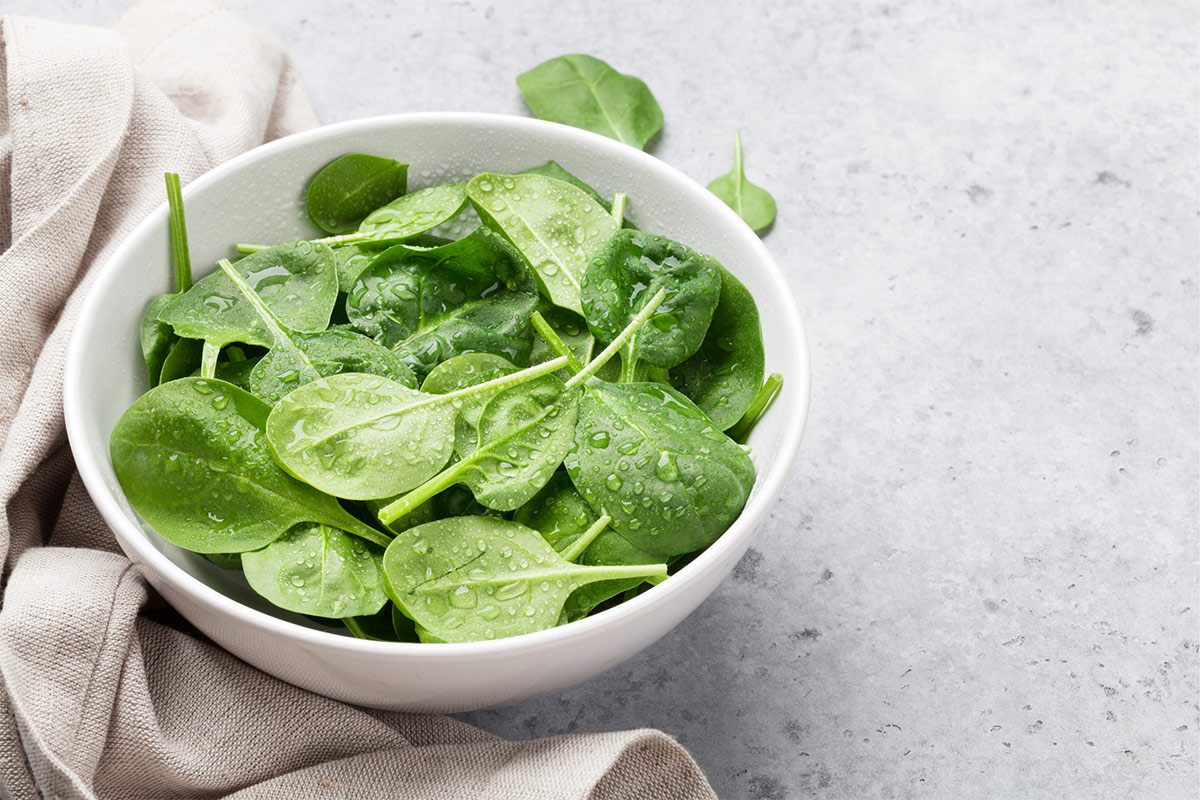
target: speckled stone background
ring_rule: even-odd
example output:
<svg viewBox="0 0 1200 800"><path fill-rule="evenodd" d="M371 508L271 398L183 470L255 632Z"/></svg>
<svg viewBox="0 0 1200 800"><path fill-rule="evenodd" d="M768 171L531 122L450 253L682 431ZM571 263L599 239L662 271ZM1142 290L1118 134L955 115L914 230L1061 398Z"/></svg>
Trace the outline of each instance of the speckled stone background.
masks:
<svg viewBox="0 0 1200 800"><path fill-rule="evenodd" d="M765 242L789 276L812 340L814 388L808 436L784 497L734 575L686 622L641 656L584 685L543 700L465 717L510 738L644 726L662 727L690 748L723 798L898 797L1194 798L1197 788L1198 426L1198 14L1195 2L876 1L650 2L254 2L228 2L291 48L325 122L388 112L456 109L526 114L512 79L546 57L584 50L648 81L663 107L667 128L650 151L704 183L729 169L733 128L743 130L748 174L776 195L780 217ZM128 3L118 0L6 0L0 10L92 23L110 23Z"/></svg>

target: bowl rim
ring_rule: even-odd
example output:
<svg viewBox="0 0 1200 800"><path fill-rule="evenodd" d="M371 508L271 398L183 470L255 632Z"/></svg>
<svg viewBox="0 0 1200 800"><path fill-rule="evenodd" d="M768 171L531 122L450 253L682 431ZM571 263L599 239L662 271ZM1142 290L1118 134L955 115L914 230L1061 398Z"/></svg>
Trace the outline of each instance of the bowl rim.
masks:
<svg viewBox="0 0 1200 800"><path fill-rule="evenodd" d="M614 607L569 624L512 637L464 643L417 643L368 640L303 626L244 605L193 576L154 546L144 530L127 517L100 472L101 458L76 457L77 469L92 499L121 546L135 551L130 557L216 615L235 618L257 631L282 636L303 645L334 647L363 654L404 656L471 657L549 648L614 627L647 614L662 601L685 590L690 582L717 568L724 555L748 542L789 477L806 425L810 399L810 355L803 324L786 279L760 238L724 202L679 170L656 157L607 137L553 122L512 115L475 112L415 112L367 117L318 127L262 144L207 171L184 187L183 200L244 167L314 141L354 133L416 125L442 124L506 129L513 132L548 133L656 171L698 193L703 202L726 221L732 234L745 240L773 283L785 335L797 345L786 350L785 389L797 393L798 412L785 423L775 464L765 475L759 475L757 489L737 518L715 542L669 579ZM81 308L70 337L64 371L63 398L65 423L70 444L86 441L88 425L82 410L87 398L79 377L86 350L85 331L91 329L100 315L101 290L117 280L115 268L147 228L164 225L165 201L136 225L104 263L94 268L97 273Z"/></svg>

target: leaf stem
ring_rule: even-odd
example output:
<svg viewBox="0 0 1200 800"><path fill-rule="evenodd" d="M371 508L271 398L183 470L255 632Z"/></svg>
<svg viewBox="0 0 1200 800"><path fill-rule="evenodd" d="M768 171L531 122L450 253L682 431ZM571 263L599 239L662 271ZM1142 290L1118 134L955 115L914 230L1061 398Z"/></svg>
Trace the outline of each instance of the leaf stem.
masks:
<svg viewBox="0 0 1200 800"><path fill-rule="evenodd" d="M475 462L468 459L454 463L415 488L378 510L376 515L385 526L389 525L455 483L461 474Z"/></svg>
<svg viewBox="0 0 1200 800"><path fill-rule="evenodd" d="M664 577L668 575L666 563L657 564L598 566L587 566L588 576L595 576L599 579L610 580L642 577L640 578ZM601 572L606 573L601 578Z"/></svg>
<svg viewBox="0 0 1200 800"><path fill-rule="evenodd" d="M581 371L585 367L540 313L535 311L531 318L531 323L548 347L555 355L568 358L567 369L574 375Z"/></svg>
<svg viewBox="0 0 1200 800"><path fill-rule="evenodd" d="M763 385L740 420L726 432L729 438L738 443L744 443L758 422L770 407L782 387L783 379L779 373L772 373L765 381Z"/></svg>
<svg viewBox="0 0 1200 800"><path fill-rule="evenodd" d="M568 357L562 356L486 382L466 387L438 396L443 399L453 399L500 390L532 380L543 375L555 372L567 365Z"/></svg>
<svg viewBox="0 0 1200 800"><path fill-rule="evenodd" d="M607 526L611 520L610 515L604 514L594 523L564 551L560 553L561 557L568 561L574 562Z"/></svg>
<svg viewBox="0 0 1200 800"><path fill-rule="evenodd" d="M570 378L566 383L566 388L570 389L590 378L630 340L634 334L653 314L666 297L666 289L660 289L646 304L614 340L599 354L588 363L581 371Z"/></svg>
<svg viewBox="0 0 1200 800"><path fill-rule="evenodd" d="M234 246L239 254L249 254L261 251L269 248L271 245L239 243Z"/></svg>
<svg viewBox="0 0 1200 800"><path fill-rule="evenodd" d="M627 197L625 192L616 192L613 197L611 208L611 213L619 228L624 224L624 211Z"/></svg>
<svg viewBox="0 0 1200 800"><path fill-rule="evenodd" d="M220 353L221 347L205 340L202 349L202 357L200 370L201 377L209 379L215 378L215 374L216 364Z"/></svg>
<svg viewBox="0 0 1200 800"><path fill-rule="evenodd" d="M178 294L189 290L193 284L189 250L180 179L177 173L164 173L169 209L168 219L173 261L175 270L176 290Z"/></svg>

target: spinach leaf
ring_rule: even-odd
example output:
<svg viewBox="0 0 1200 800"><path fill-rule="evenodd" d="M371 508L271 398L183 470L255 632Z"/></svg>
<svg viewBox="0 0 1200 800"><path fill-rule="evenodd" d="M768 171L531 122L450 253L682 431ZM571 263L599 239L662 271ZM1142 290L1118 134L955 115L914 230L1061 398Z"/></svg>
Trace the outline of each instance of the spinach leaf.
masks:
<svg viewBox="0 0 1200 800"><path fill-rule="evenodd" d="M359 372L381 375L412 387L416 385L415 377L396 355L367 338L347 330L328 330L313 334L302 334L289 331L252 288L235 270L229 260L221 259L219 266L259 317L272 339L272 346L249 373L247 380L251 392L272 404L301 384L342 372Z"/></svg>
<svg viewBox="0 0 1200 800"><path fill-rule="evenodd" d="M594 334L603 341L612 341L649 298L661 289L666 291L666 297L648 326L638 332L622 354L624 380L631 380L636 360L642 360L656 367L669 368L688 358L700 347L718 302L721 283L721 265L713 257L698 253L671 239L624 228L614 234L604 248L588 265L583 277L581 295L584 314Z"/></svg>
<svg viewBox="0 0 1200 800"><path fill-rule="evenodd" d="M336 159L321 169L310 182L306 194L306 207L312 221L328 233L341 234L353 231L368 214L406 193L408 166L392 159L364 154L347 154Z"/></svg>
<svg viewBox="0 0 1200 800"><path fill-rule="evenodd" d="M645 552L666 557L686 553L708 546L738 517L756 478L754 468L745 451L713 426L707 416L689 400L671 387L656 383L611 384L592 379L581 402L575 440L564 462L576 488L594 510L613 516L612 528Z"/></svg>
<svg viewBox="0 0 1200 800"><path fill-rule="evenodd" d="M349 292L358 276L371 262L392 245L386 244L363 243L332 246L335 259L338 278L339 291L345 293ZM450 240L428 234L421 234L404 241L407 247L427 249L449 244Z"/></svg>
<svg viewBox="0 0 1200 800"><path fill-rule="evenodd" d="M545 375L500 391L482 408L476 425L459 416L456 424L455 447L461 459L410 492L381 509L378 515L383 524L391 524L452 484L461 483L470 488L476 500L486 507L503 511L516 509L528 501L552 476L572 442L577 415L578 391L568 392L562 381L553 375Z"/></svg>
<svg viewBox="0 0 1200 800"><path fill-rule="evenodd" d="M385 552L383 564L387 593L404 614L415 621L424 641L428 635L447 642L476 641L528 633L557 625L567 596L577 587L599 580L666 575L664 565L600 567L581 566L565 561L535 532L515 522L485 517L459 517L429 523L401 532Z"/></svg>
<svg viewBox="0 0 1200 800"><path fill-rule="evenodd" d="M467 187L468 197L485 224L514 245L534 271L543 294L557 305L582 313L579 292L583 273L589 261L596 256L618 227L610 215L584 191L560 180L532 174L505 175L486 173L473 178Z"/></svg>
<svg viewBox="0 0 1200 800"><path fill-rule="evenodd" d="M148 306L143 316L139 331L139 338L148 373L150 387L156 386L160 381L164 361L179 340L172 328L158 319L160 313L174 297L187 291L193 284L180 180L177 173L164 173L168 200L168 221L175 278L176 291L156 297Z"/></svg>
<svg viewBox="0 0 1200 800"><path fill-rule="evenodd" d="M130 504L164 539L198 553L232 553L263 548L299 522L313 522L336 526L377 544L386 545L389 538L351 516L334 499L288 476L274 463L263 430L270 408L252 395L224 382L200 378L184 378L157 386L136 400L117 422L110 439L110 452L114 470Z"/></svg>
<svg viewBox="0 0 1200 800"><path fill-rule="evenodd" d="M567 182L582 190L586 193L607 212L611 213L612 207L611 203L607 201L591 186L552 160L540 166L524 170L521 174L528 174L539 175Z"/></svg>
<svg viewBox="0 0 1200 800"><path fill-rule="evenodd" d="M561 554L578 545L580 538L600 519L575 488L567 472L559 471L536 496L514 514L513 520L537 531ZM614 530L606 529L589 544L577 560L584 565L601 566L644 564L665 564L664 559L642 551ZM646 578L637 577L591 583L574 590L567 600L564 609L567 621L583 618L601 603L641 584Z"/></svg>
<svg viewBox="0 0 1200 800"><path fill-rule="evenodd" d="M496 379L516 372L520 369L503 357L485 353L469 353L453 357L435 367L426 378L421 387L422 391L429 394L445 394ZM463 401L458 414L459 419L465 420L472 428L477 428L480 415L491 396L485 395Z"/></svg>
<svg viewBox="0 0 1200 800"><path fill-rule="evenodd" d="M517 84L526 102L536 117L599 133L640 149L661 129L663 121L662 111L646 84L638 78L618 73L605 62L588 55L576 54L553 58L518 76Z"/></svg>
<svg viewBox="0 0 1200 800"><path fill-rule="evenodd" d="M233 267L246 281L283 325L294 331L317 332L327 328L337 295L337 282L333 253L326 247L306 242L279 245L239 259ZM160 313L159 319L171 325L179 336L204 340L214 346L223 346L233 342L271 346L274 340L259 315L223 271L219 270L198 282L185 293L175 298Z"/></svg>
<svg viewBox="0 0 1200 800"><path fill-rule="evenodd" d="M159 379L159 385L178 379L192 376L200 367L204 342L198 339L178 338L164 359Z"/></svg>
<svg viewBox="0 0 1200 800"><path fill-rule="evenodd" d="M737 422L750 406L764 378L764 354L758 310L751 294L737 278L722 268L719 300L702 344L695 354L673 368L670 373L671 383L707 414L717 428L727 430Z"/></svg>
<svg viewBox="0 0 1200 800"><path fill-rule="evenodd" d="M488 352L519 361L526 360L533 341L528 319L538 303L518 254L494 234L483 229L462 240L434 249L416 249L401 245L388 249L358 276L345 305L352 325L395 351L413 370L423 375L445 359L467 352ZM526 289L500 289L498 280Z"/></svg>
<svg viewBox="0 0 1200 800"><path fill-rule="evenodd" d="M431 478L447 461L453 452L452 441L458 408L468 401L560 369L563 359L451 393L439 395L428 394L378 376L355 373L335 375L305 384L284 397L271 411L266 424L267 437L277 462L293 475L326 493L349 499L375 499L395 496Z"/></svg>
<svg viewBox="0 0 1200 800"><path fill-rule="evenodd" d="M341 618L374 614L384 606L388 599L384 590L381 566L383 550L333 527L307 523L296 526L264 548L243 553L241 557L243 571L251 588L277 606L293 612L328 618Z"/></svg>
<svg viewBox="0 0 1200 800"><path fill-rule="evenodd" d="M454 182L428 187L414 193L404 195L370 213L354 232L316 240L327 245L339 245L369 243L374 244L396 244L425 233L458 215L467 206L466 185L460 182Z"/></svg>
<svg viewBox="0 0 1200 800"><path fill-rule="evenodd" d="M765 190L747 180L743 170L740 132L735 132L734 166L729 173L713 180L707 188L730 207L756 232L767 228L774 220L776 213L776 206L773 197Z"/></svg>

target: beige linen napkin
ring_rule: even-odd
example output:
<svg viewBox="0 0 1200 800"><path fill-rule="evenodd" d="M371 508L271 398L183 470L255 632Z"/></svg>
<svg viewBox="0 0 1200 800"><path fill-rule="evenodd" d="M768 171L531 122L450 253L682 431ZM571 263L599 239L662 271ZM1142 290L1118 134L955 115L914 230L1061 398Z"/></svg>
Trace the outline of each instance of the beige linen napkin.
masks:
<svg viewBox="0 0 1200 800"><path fill-rule="evenodd" d="M61 382L65 348L78 308L96 271L134 224L163 200L162 172L178 171L186 181L243 150L316 124L299 78L282 48L225 10L190 0L159 0L138 5L111 31L19 18L3 19L0 63L0 349L0 561L6 581L0 629L0 796L71 798L575 798L711 798L712 791L687 753L663 733L645 730L508 742L444 717L395 714L350 707L277 681L194 636L144 616L149 593L140 575L120 553L75 476L61 417Z"/></svg>

